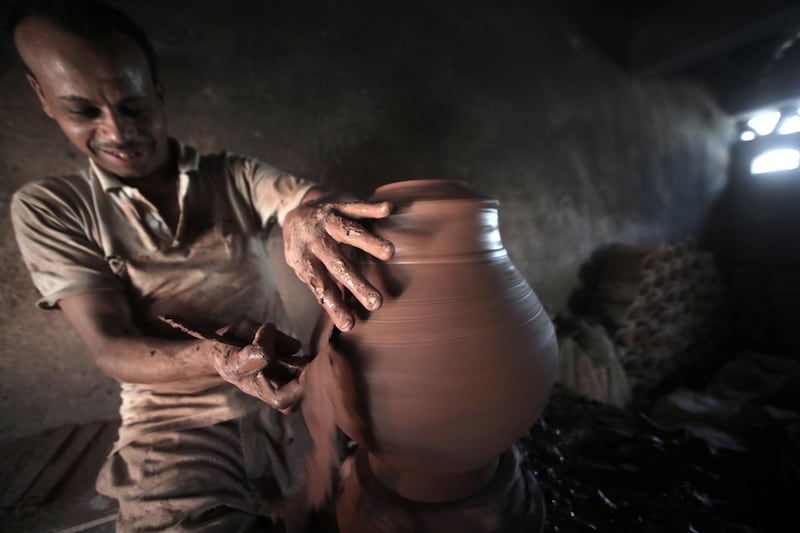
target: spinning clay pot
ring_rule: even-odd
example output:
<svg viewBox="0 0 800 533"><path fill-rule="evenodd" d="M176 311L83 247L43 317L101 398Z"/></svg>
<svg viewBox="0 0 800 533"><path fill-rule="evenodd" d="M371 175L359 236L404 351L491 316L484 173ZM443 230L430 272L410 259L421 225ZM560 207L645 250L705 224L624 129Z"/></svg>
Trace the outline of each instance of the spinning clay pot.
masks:
<svg viewBox="0 0 800 533"><path fill-rule="evenodd" d="M372 224L371 231L395 244L395 257L385 262L363 258L362 272L385 296L381 309L363 313L351 332L336 331L330 323L323 329L321 355L328 355L332 368L336 424L368 452L369 467L380 482L401 497L418 502L446 502L470 496L489 483L497 468L499 456L524 434L542 412L556 376L557 346L553 326L534 292L512 264L502 244L498 228L498 201L481 196L462 183L445 180L416 180L389 184L377 189L371 200L393 202L393 215Z"/></svg>

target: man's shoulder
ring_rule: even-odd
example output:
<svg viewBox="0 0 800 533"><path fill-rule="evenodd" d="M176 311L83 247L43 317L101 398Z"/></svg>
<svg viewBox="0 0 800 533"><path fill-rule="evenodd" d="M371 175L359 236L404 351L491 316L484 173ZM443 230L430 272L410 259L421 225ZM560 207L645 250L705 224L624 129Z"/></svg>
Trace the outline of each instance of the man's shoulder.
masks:
<svg viewBox="0 0 800 533"><path fill-rule="evenodd" d="M91 188L88 177L83 174L69 174L67 175L51 176L27 183L18 189L12 197L12 209L23 205L40 209L57 210L68 208L79 208L91 202Z"/></svg>
<svg viewBox="0 0 800 533"><path fill-rule="evenodd" d="M51 176L26 183L15 192L15 196L28 197L50 196L54 195L58 196L65 195L81 195L90 194L91 190L88 178L85 174L77 173L74 174Z"/></svg>
<svg viewBox="0 0 800 533"><path fill-rule="evenodd" d="M200 169L206 169L225 170L229 171L239 165L245 164L249 162L258 162L258 158L230 149L224 149L216 151L202 152L197 153L196 165Z"/></svg>
<svg viewBox="0 0 800 533"><path fill-rule="evenodd" d="M212 175L216 178L222 177L227 182L239 188L243 187L248 188L258 184L285 182L292 179L299 184L303 181L296 178L290 173L254 155L229 149L214 153L204 154L199 157L199 166L202 174Z"/></svg>

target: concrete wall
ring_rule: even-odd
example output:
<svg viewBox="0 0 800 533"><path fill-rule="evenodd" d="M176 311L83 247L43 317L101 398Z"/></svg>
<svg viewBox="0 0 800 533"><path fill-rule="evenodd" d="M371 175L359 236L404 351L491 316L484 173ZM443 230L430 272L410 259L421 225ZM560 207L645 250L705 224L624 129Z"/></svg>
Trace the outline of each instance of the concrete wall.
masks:
<svg viewBox="0 0 800 533"><path fill-rule="evenodd" d="M161 59L173 134L206 150L229 148L254 155L297 174L367 195L378 184L401 179L436 177L460 179L501 200L501 230L511 256L553 314L563 308L583 263L598 246L611 241L668 241L694 235L703 223L709 202L724 181L731 123L699 87L679 82L638 83L627 76L549 8L512 3L418 2L320 2L317 11L291 1L173 2L117 1L150 31ZM42 312L33 307L36 294L19 259L8 222L7 205L12 191L24 182L85 164L40 110L7 50L0 71L0 200L2 221L0 295L2 351L0 358L0 436L19 435L64 422L113 415L117 405L117 384L101 376L59 312Z"/></svg>

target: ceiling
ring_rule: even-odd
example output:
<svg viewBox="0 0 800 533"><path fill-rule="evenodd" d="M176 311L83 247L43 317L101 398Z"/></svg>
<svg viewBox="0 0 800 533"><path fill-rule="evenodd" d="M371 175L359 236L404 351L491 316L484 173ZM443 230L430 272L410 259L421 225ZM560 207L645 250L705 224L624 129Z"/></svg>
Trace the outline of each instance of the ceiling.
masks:
<svg viewBox="0 0 800 533"><path fill-rule="evenodd" d="M566 0L558 3L558 8L579 26L583 33L633 77L640 79L688 77L706 85L724 110L733 115L745 114L762 107L788 101L800 101L800 0L727 0L723 2L707 0L607 0L600 2L589 0Z"/></svg>

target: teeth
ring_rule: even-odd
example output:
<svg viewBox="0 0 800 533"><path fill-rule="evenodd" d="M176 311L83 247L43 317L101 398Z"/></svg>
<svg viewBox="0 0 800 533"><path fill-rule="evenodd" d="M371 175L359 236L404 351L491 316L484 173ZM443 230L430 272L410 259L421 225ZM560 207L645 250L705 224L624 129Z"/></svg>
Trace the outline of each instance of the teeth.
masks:
<svg viewBox="0 0 800 533"><path fill-rule="evenodd" d="M128 160L137 157L141 155L141 151L126 152L115 151L110 153L119 159Z"/></svg>

